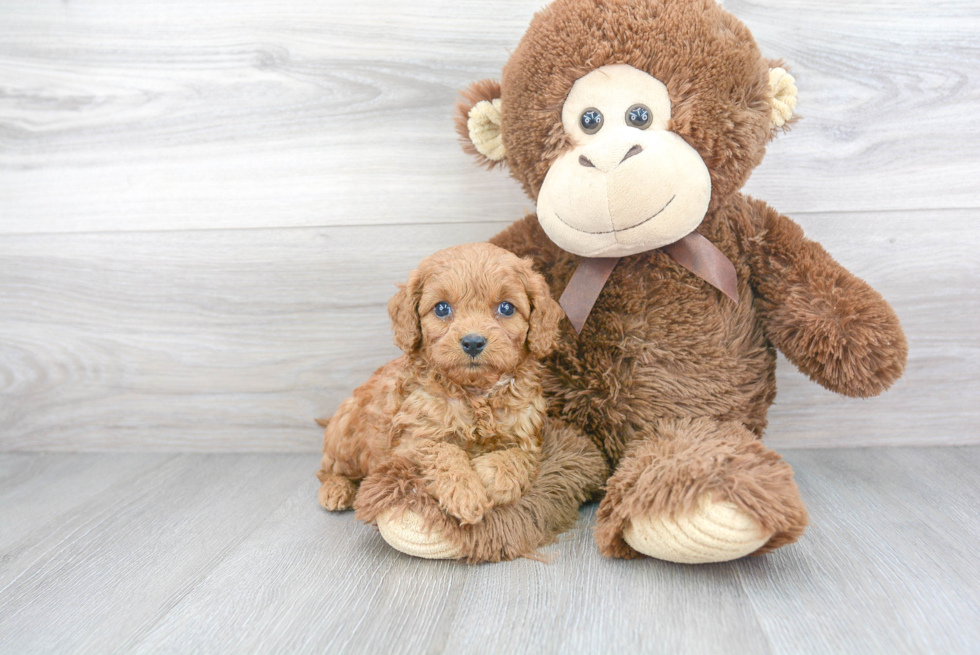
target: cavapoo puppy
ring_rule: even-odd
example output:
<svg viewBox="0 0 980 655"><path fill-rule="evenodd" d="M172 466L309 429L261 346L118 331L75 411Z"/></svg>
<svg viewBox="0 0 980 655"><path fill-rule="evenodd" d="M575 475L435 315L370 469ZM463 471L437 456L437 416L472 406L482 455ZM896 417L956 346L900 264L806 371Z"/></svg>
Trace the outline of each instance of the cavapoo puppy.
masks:
<svg viewBox="0 0 980 655"><path fill-rule="evenodd" d="M355 390L325 425L324 452L318 477L321 482L318 501L329 511L351 508L359 482L386 461L399 457L417 467L428 491L448 513L465 525L479 522L488 508L517 501L536 475L545 410L538 359L553 351L562 311L550 294L544 279L532 269L531 263L487 242L447 248L423 260L388 304L396 344L406 353L378 369L367 382Z"/></svg>

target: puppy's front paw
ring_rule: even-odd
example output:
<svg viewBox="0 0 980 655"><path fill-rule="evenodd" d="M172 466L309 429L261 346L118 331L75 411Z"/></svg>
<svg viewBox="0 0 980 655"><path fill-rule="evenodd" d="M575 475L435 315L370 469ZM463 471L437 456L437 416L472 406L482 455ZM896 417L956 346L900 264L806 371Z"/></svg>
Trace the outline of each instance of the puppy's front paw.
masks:
<svg viewBox="0 0 980 655"><path fill-rule="evenodd" d="M431 496L439 501L439 505L449 514L456 517L463 525L477 523L483 520L483 515L491 506L486 490L478 477L470 470L468 475L463 471L457 471L457 475L440 475L428 484L428 491Z"/></svg>
<svg viewBox="0 0 980 655"><path fill-rule="evenodd" d="M440 499L440 503L449 514L459 519L461 524L474 524L482 521L484 514L492 505L485 490L476 486L459 483Z"/></svg>
<svg viewBox="0 0 980 655"><path fill-rule="evenodd" d="M318 495L319 502L326 510L337 511L351 509L357 490L357 486L347 478L334 474L326 474L321 478L322 482Z"/></svg>
<svg viewBox="0 0 980 655"><path fill-rule="evenodd" d="M490 453L474 458L471 462L475 471L485 486L488 497L496 505L506 505L516 502L530 486L530 477L524 466L515 466L516 462L501 453Z"/></svg>

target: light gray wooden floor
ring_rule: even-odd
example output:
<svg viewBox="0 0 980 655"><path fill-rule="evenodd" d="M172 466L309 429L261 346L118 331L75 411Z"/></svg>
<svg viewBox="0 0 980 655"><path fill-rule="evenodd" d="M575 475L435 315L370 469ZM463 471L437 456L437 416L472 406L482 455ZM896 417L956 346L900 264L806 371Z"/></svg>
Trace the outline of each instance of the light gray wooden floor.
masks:
<svg viewBox="0 0 980 655"><path fill-rule="evenodd" d="M629 562L602 559L593 544L594 505L585 508L579 525L549 549L551 564L527 560L480 566L418 560L391 551L372 528L358 524L350 513L328 514L317 507L314 454L4 454L0 464L0 652L386 653L390 652L687 653L976 652L980 645L980 597L978 447L788 450L813 522L803 541L766 557L719 565L686 567L649 560Z"/></svg>

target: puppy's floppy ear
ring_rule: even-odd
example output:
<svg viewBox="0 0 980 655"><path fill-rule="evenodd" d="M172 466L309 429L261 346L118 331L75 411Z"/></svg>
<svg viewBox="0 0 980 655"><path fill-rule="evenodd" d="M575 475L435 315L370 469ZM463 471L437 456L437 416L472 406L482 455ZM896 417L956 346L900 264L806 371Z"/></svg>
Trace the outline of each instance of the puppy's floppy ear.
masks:
<svg viewBox="0 0 980 655"><path fill-rule="evenodd" d="M391 319L395 344L407 354L415 352L421 345L421 327L418 309L422 291L422 273L417 269L410 274L407 283L399 285L399 290L390 300L388 304L388 312Z"/></svg>
<svg viewBox="0 0 980 655"><path fill-rule="evenodd" d="M522 270L518 272L525 287L531 306L527 339L528 347L533 356L540 358L544 357L551 353L556 347L560 320L565 315L560 306L552 297L547 284L543 276L535 271L530 259L524 258Z"/></svg>

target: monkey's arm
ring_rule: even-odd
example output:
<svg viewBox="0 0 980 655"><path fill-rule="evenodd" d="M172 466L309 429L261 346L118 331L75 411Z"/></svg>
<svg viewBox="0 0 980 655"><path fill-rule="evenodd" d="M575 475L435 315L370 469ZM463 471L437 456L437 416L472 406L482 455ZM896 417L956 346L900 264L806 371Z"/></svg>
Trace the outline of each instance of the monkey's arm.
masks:
<svg viewBox="0 0 980 655"><path fill-rule="evenodd" d="M806 239L801 227L760 201L749 201L752 226L743 243L751 266L751 280L758 312L769 340L806 375L831 391L854 397L874 396L886 390L904 371L907 357L907 342L896 314L880 294L840 265L817 243Z"/></svg>

